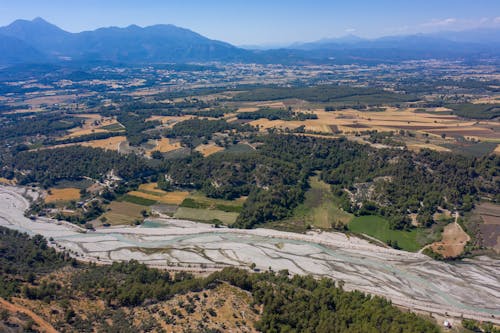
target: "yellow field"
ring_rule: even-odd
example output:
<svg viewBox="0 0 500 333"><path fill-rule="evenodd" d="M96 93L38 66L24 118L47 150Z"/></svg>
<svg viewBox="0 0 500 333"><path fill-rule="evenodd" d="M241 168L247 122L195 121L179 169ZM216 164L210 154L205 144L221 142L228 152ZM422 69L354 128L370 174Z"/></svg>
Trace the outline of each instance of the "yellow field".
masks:
<svg viewBox="0 0 500 333"><path fill-rule="evenodd" d="M180 205L189 194L189 192L185 191L181 191L167 192L157 188L157 183L149 183L140 185L138 191L132 191L127 193L134 196L156 201L166 204Z"/></svg>
<svg viewBox="0 0 500 333"><path fill-rule="evenodd" d="M241 107L236 111L239 112L252 112L257 111L260 109L257 107Z"/></svg>
<svg viewBox="0 0 500 333"><path fill-rule="evenodd" d="M100 148L110 150L118 150L120 143L127 141L125 136L115 136L117 137L112 137L105 139L99 140L95 140L79 143L82 146L97 148Z"/></svg>
<svg viewBox="0 0 500 333"><path fill-rule="evenodd" d="M179 142L175 142L171 143L169 138L163 138L159 140L156 140L156 144L157 144L154 150L157 150L163 153L175 150L182 148L181 144Z"/></svg>
<svg viewBox="0 0 500 333"><path fill-rule="evenodd" d="M87 135L91 134L107 132L107 131L102 129L96 128L89 129L91 128L87 129L72 129L69 134L63 137L63 139L70 138Z"/></svg>
<svg viewBox="0 0 500 333"><path fill-rule="evenodd" d="M407 130L432 135L438 137L445 133L449 136L463 136L467 138L476 138L482 140L491 140L498 137L498 132L495 132L494 125L486 121L481 122L464 120L444 112L449 110L445 108L436 108L431 111L438 112L443 110L443 114L430 113L417 113L413 108L401 109L387 107L383 112L361 111L351 109L331 112L327 112L322 109L313 110L319 119L310 119L303 121L292 121L260 119L252 121L248 124L260 127L261 132L269 128L294 129L304 125L306 130L321 133L333 133L339 131L345 134L352 134L370 130L385 131L392 131ZM429 146L428 148L439 150L445 150L436 146Z"/></svg>
<svg viewBox="0 0 500 333"><path fill-rule="evenodd" d="M74 101L76 97L76 95L57 95L53 94L55 95L49 95L37 97L32 98L25 101L23 103L30 105L38 105L47 104L49 105L61 103ZM45 93L49 93L51 92L47 92Z"/></svg>
<svg viewBox="0 0 500 333"><path fill-rule="evenodd" d="M161 122L163 124L170 124L172 125L178 122L191 119L196 117L189 115L185 115L187 116L152 116L146 119L146 121L153 121L157 120Z"/></svg>
<svg viewBox="0 0 500 333"><path fill-rule="evenodd" d="M260 103L256 105L259 107L278 108L285 108L285 104L282 102L263 102L265 103Z"/></svg>
<svg viewBox="0 0 500 333"><path fill-rule="evenodd" d="M69 134L62 139L81 136L96 133L109 132L101 127L110 125L117 124L117 120L113 118L105 118L99 115L95 114L78 114L77 117L85 118L85 120L82 127L72 128L74 129L69 130Z"/></svg>
<svg viewBox="0 0 500 333"><path fill-rule="evenodd" d="M222 147L217 146L214 144L208 144L204 145L201 145L196 147L195 150L201 153L205 157L220 151L224 150L224 148Z"/></svg>
<svg viewBox="0 0 500 333"><path fill-rule="evenodd" d="M15 180L11 180L1 177L0 178L0 183L10 185L15 185Z"/></svg>
<svg viewBox="0 0 500 333"><path fill-rule="evenodd" d="M80 190L76 188L71 188L57 189L53 188L49 190L51 193L47 195L46 199L45 197L45 202L49 203L59 201L68 201L75 200L75 201L80 199Z"/></svg>
<svg viewBox="0 0 500 333"><path fill-rule="evenodd" d="M411 144L407 145L408 149L410 150L417 151L417 152L423 149L428 149L440 152L450 152L451 150L447 148L433 144L427 144L423 143L425 144Z"/></svg>

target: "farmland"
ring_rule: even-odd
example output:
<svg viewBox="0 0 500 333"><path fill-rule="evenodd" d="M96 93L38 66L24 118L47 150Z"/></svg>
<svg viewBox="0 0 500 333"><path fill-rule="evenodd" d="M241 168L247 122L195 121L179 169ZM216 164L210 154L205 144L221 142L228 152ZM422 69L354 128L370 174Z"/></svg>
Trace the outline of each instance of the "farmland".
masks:
<svg viewBox="0 0 500 333"><path fill-rule="evenodd" d="M141 213L142 211L148 208L145 206L125 201L121 202L115 201L110 204L108 208L109 210L103 215L105 223L112 225L129 225L134 224L136 220L142 221L143 217Z"/></svg>
<svg viewBox="0 0 500 333"><path fill-rule="evenodd" d="M338 199L331 193L331 189L329 185L320 180L318 176L314 176L309 179L310 189L306 192L304 202L295 209L292 217L275 225L287 229L301 228L304 230L308 227L324 229L328 230L333 228L342 230L352 219L353 215L342 210L338 205Z"/></svg>
<svg viewBox="0 0 500 333"><path fill-rule="evenodd" d="M50 203L60 201L68 201L75 200L75 201L80 199L80 190L76 188L53 188L48 191L49 193L45 199L46 202Z"/></svg>
<svg viewBox="0 0 500 333"><path fill-rule="evenodd" d="M404 231L394 230L390 229L388 221L378 216L361 216L353 219L349 224L349 230L355 233L364 234L375 238L384 242L397 242L397 246L407 251L414 252L420 249L420 247L416 240L418 230Z"/></svg>
<svg viewBox="0 0 500 333"><path fill-rule="evenodd" d="M167 192L157 188L156 183L150 183L148 184L142 184L137 191L132 191L127 194L129 195L146 199L156 202L167 204L180 205L189 194L189 192L185 191L179 191Z"/></svg>

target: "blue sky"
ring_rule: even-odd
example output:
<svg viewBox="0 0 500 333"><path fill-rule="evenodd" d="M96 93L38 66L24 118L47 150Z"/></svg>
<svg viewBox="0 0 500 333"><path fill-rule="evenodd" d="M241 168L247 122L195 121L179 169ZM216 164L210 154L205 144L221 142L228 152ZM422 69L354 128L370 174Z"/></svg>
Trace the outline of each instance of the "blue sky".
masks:
<svg viewBox="0 0 500 333"><path fill-rule="evenodd" d="M307 0L204 0L20 0L0 0L0 25L6 25L18 18L30 19L39 16L69 31L76 32L106 26L126 26L132 24L143 26L162 23L169 23L188 28L211 38L223 40L237 45L248 44L284 44L297 41L309 41L345 35L350 33L365 37L376 37L385 35L406 34L444 30L462 30L480 27L500 27L500 0Z"/></svg>

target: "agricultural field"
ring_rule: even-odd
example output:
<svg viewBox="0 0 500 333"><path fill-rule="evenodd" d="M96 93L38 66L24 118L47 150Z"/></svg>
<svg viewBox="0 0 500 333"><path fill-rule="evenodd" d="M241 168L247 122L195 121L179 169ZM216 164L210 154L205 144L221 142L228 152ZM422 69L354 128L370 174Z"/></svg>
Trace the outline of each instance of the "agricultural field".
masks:
<svg viewBox="0 0 500 333"><path fill-rule="evenodd" d="M78 144L87 147L97 148L101 148L107 150L113 150L118 151L121 143L126 142L126 137L124 136L114 136L116 137L112 137L105 139L97 140L93 140L80 143Z"/></svg>
<svg viewBox="0 0 500 333"><path fill-rule="evenodd" d="M226 225L230 225L234 223L238 217L239 213L235 212L228 212L219 210L203 209L184 207L180 206L177 210L174 215L174 217L180 219L184 219L203 222L214 222L216 219Z"/></svg>
<svg viewBox="0 0 500 333"><path fill-rule="evenodd" d="M52 188L48 190L48 193L45 199L45 202L49 203L60 202L68 202L73 200L76 201L80 199L80 189L76 188Z"/></svg>
<svg viewBox="0 0 500 333"><path fill-rule="evenodd" d="M397 244L401 249L412 252L416 252L420 249L420 245L417 242L417 234L418 232L415 228L410 231L405 231L393 230L389 228L389 222L381 217L375 216L361 216L359 217L355 217L348 225L350 231L359 234L364 234L382 241L386 243L389 242L397 242Z"/></svg>
<svg viewBox="0 0 500 333"><path fill-rule="evenodd" d="M188 219L205 222L211 222L215 220L218 220L226 225L230 225L234 223L239 215L240 212L246 199L245 197L239 198L235 200L226 200L209 198L199 192L194 192L185 199L175 213L174 217L182 219Z"/></svg>
<svg viewBox="0 0 500 333"><path fill-rule="evenodd" d="M195 150L199 152L204 156L209 156L220 151L222 151L225 149L212 143L210 144L203 144L196 147Z"/></svg>
<svg viewBox="0 0 500 333"><path fill-rule="evenodd" d="M185 191L177 191L167 192L157 188L157 183L148 183L146 184L141 184L137 191L132 191L127 194L130 196L137 197L149 200L155 203L159 203L176 205L180 205L189 194L189 192Z"/></svg>
<svg viewBox="0 0 500 333"><path fill-rule="evenodd" d="M158 151L162 153L167 153L182 148L181 144L178 142L172 142L172 140L168 138L161 138L160 140L156 140L154 141L155 147L147 151L147 155L150 156L153 151Z"/></svg>
<svg viewBox="0 0 500 333"><path fill-rule="evenodd" d="M482 245L487 248L493 249L496 253L500 253L500 206L487 202L483 202L475 207L475 208L471 213L468 219L470 223L475 224L475 227L471 227L471 229L480 231L478 237L479 237ZM468 229L471 225L467 225Z"/></svg>
<svg viewBox="0 0 500 333"><path fill-rule="evenodd" d="M143 218L142 211L146 210L147 211L149 207L142 205L125 201L112 201L107 208L108 211L102 215L99 221L102 221L103 216L105 218L104 223L107 223L111 225L129 225L133 224L138 220L142 221ZM101 224L101 222L96 222L97 224Z"/></svg>
<svg viewBox="0 0 500 333"><path fill-rule="evenodd" d="M330 185L327 184L320 180L318 176L314 176L309 179L310 189L306 192L304 202L295 209L292 217L280 224L290 224L294 226L306 228L310 226L314 228L327 229L342 229L353 219L353 215L346 212L341 209L337 198L332 194Z"/></svg>

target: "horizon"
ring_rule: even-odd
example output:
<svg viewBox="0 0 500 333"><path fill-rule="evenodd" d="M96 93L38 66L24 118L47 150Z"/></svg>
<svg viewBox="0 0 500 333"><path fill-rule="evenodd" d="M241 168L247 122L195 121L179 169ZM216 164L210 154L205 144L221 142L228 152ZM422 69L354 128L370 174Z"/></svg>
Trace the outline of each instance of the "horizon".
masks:
<svg viewBox="0 0 500 333"><path fill-rule="evenodd" d="M261 0L250 3L236 3L223 0L209 4L196 0L192 0L182 4L178 1L163 2L152 0L143 1L141 6L135 1L108 1L104 4L91 0L69 3L58 0L47 3L43 1L23 0L8 4L0 4L0 26L6 26L18 19L32 20L39 17L64 30L73 33L109 27L118 27L123 28L132 25L143 27L159 24L170 24L196 32L211 39L220 40L239 46L283 46L295 43L308 42L353 35L368 39L373 39L386 36L423 34L447 31L462 31L485 28L500 28L500 2L488 0L480 1L481 5L473 5L463 0L457 1L443 0L438 4L428 1L413 3L402 3L391 0L378 1L376 5L365 0L358 0L349 4L336 4L321 0L312 5L303 1L278 1L268 4ZM360 5L367 10L361 12L355 6ZM285 12L281 6L286 6Z"/></svg>

